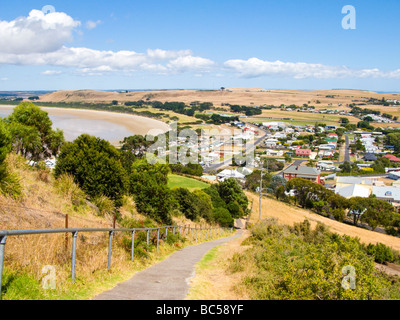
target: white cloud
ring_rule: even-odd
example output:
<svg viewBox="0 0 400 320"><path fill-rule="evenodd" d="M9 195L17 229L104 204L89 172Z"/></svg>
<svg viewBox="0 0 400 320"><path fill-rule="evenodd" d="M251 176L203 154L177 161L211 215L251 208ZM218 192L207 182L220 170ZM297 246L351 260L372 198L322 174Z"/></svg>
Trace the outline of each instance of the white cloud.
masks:
<svg viewBox="0 0 400 320"><path fill-rule="evenodd" d="M10 80L8 78L4 77L2 78L0 78L0 81L5 81Z"/></svg>
<svg viewBox="0 0 400 320"><path fill-rule="evenodd" d="M400 78L400 69L387 72L382 71L376 68L372 69L354 69L344 66L329 66L321 64L317 64L297 62L268 61L255 58L251 58L247 60L235 59L226 61L224 64L228 69L237 73L243 77L251 78L265 76L270 76L289 77L297 79L311 78L322 79L345 78Z"/></svg>
<svg viewBox="0 0 400 320"><path fill-rule="evenodd" d="M47 70L43 72L40 74L48 76L57 75L61 74L63 72L56 70Z"/></svg>
<svg viewBox="0 0 400 320"><path fill-rule="evenodd" d="M90 30L90 29L94 29L95 28L101 23L103 22L101 20L93 21L90 20L86 22L86 28Z"/></svg>
<svg viewBox="0 0 400 320"><path fill-rule="evenodd" d="M191 55L184 55L186 56L181 56L173 60L172 60L168 63L168 67L172 70L175 70L176 72L197 71L209 72L211 69L215 64L214 62L208 59L200 57L196 57Z"/></svg>
<svg viewBox="0 0 400 320"><path fill-rule="evenodd" d="M67 42L73 40L73 30L80 25L80 22L75 20L66 14L61 12L54 12L46 14L42 11L38 10L32 10L27 17L21 17L9 22L5 21L0 21L0 52L11 54L23 54L27 52L34 53L45 53L54 51L59 49Z"/></svg>
<svg viewBox="0 0 400 320"><path fill-rule="evenodd" d="M173 50L168 51L159 49L149 50L145 53L138 53L134 51L104 51L85 48L69 48L64 46L55 51L46 53L32 53L20 54L0 53L0 64L31 65L45 65L61 67L68 67L77 68L79 72L86 74L94 74L108 72L132 72L147 71L155 73L178 73L190 71L202 72L209 71L209 69L214 63L210 60L199 57L193 56L190 50L173 51Z"/></svg>

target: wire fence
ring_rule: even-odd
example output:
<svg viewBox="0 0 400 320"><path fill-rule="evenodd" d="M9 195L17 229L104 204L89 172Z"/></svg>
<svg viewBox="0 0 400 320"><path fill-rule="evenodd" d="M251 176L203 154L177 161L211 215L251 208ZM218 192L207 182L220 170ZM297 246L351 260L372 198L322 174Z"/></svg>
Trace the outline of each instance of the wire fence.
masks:
<svg viewBox="0 0 400 320"><path fill-rule="evenodd" d="M146 245L148 250L150 243L150 233L156 233L157 237L156 244L157 252L159 252L160 236L160 231L165 230L164 234L167 239L168 231L175 235L178 230L178 234L186 239L190 239L190 243L206 240L209 240L223 235L223 232L233 232L233 228L214 227L210 228L196 228L185 226L180 226L174 225L172 226L166 226L150 228L134 228L130 229L124 228L75 228L53 229L41 229L19 230L0 230L0 300L2 296L2 285L3 271L6 243L8 237L29 235L48 234L66 234L66 241L68 241L68 234L72 235L71 269L71 279L74 284L75 282L76 268L76 254L78 233L99 232L108 233L108 261L107 266L108 270L111 270L113 236L118 232L130 232L132 241L130 252L130 259L134 262L135 254L135 235L139 232L146 232Z"/></svg>

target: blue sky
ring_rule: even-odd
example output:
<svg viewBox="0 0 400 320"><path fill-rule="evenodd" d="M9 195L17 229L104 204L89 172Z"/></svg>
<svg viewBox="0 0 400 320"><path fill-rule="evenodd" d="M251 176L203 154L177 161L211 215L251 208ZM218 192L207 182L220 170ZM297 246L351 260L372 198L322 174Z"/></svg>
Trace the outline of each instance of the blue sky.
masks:
<svg viewBox="0 0 400 320"><path fill-rule="evenodd" d="M220 87L254 87L270 89L322 89L343 88L382 91L400 91L400 36L400 0L371 1L307 0L301 1L287 0L211 1L207 0L93 1L54 1L49 2L33 1L0 1L0 90L125 89L166 89L181 88L216 89ZM342 26L342 9L346 4L355 7L356 29L345 30ZM41 8L50 4L56 11L43 13Z"/></svg>

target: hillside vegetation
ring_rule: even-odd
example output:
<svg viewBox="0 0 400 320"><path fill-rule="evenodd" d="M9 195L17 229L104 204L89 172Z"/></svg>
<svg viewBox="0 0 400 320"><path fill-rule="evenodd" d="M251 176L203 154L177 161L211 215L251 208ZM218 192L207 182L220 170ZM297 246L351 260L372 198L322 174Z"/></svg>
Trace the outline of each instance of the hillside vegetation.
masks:
<svg viewBox="0 0 400 320"><path fill-rule="evenodd" d="M0 230L65 228L67 215L69 228L133 228L153 228L165 225L215 227L233 225L233 218L246 215L248 200L234 179L215 185L203 185L203 189L190 190L181 186L171 189L168 185L168 176L171 170L168 164L149 164L142 152L143 137L132 137L125 140L122 149L117 149L105 140L84 134L72 142L65 142L61 131L53 131L47 113L31 103L22 103L13 114L0 122ZM8 237L5 252L2 293L4 299L86 299L128 277L138 270L156 262L175 250L188 244L188 239L179 234L167 233L164 228L160 233L160 251L156 252L157 232L151 232L147 247L146 231L136 232L135 237L135 261L131 261L132 236L130 232L116 232L113 239L112 264L111 273L107 271L108 235L100 232L78 233L76 265L76 285L70 281L71 263L71 235L53 234ZM46 266L56 267L56 290L44 290L40 284L46 275L42 269ZM57 162L54 170L50 170L42 160L48 156L56 156Z"/></svg>
<svg viewBox="0 0 400 320"><path fill-rule="evenodd" d="M400 282L398 277L390 277L376 270L374 266L374 258L367 254L369 248L360 243L359 239L330 232L323 224L318 224L313 230L308 220L296 224L292 227L277 224L276 220L268 219L252 227L252 236L244 241L242 245L251 245L244 253L233 255L227 272L235 273L242 272L244 276L236 289L242 287L248 292L251 299L262 300L380 300L399 299Z"/></svg>

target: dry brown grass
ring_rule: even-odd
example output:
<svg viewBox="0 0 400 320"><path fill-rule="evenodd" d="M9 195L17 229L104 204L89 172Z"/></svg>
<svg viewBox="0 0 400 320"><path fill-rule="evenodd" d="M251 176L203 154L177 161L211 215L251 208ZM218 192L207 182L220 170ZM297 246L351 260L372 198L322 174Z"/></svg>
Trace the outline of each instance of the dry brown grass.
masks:
<svg viewBox="0 0 400 320"><path fill-rule="evenodd" d="M238 273L231 274L227 272L230 262L230 260L235 253L240 253L247 249L247 246L242 246L242 242L250 235L250 232L246 230L241 237L217 247L212 250L209 258L205 257L206 261L200 262L196 267L196 275L190 280L190 290L188 295L185 299L190 300L249 300L249 297L246 291L242 288L236 287L236 284L241 282L242 274Z"/></svg>
<svg viewBox="0 0 400 320"><path fill-rule="evenodd" d="M216 90L176 90L154 91L145 91L122 93L89 90L69 91L58 91L41 96L39 101L50 102L76 102L80 101L89 102L109 102L116 100L121 102L128 101L146 100L148 97L150 101L158 100L162 102L169 101L178 101L189 103L194 101L207 102L213 102L217 107L223 103L253 105L278 105L285 104L289 105L293 104L300 105L307 104L319 106L333 106L338 107L338 104L349 104L356 100L361 102L366 100L366 98L374 98L381 99L384 97L387 99L400 99L400 94L380 94L368 91L350 90L322 90L310 91L288 90L267 90L254 88L250 89L242 88L232 88L224 91ZM335 95L335 98L327 98L326 95ZM317 99L322 103L316 104Z"/></svg>
<svg viewBox="0 0 400 320"><path fill-rule="evenodd" d="M264 197L262 200L261 219L269 217L277 218L279 223L292 226L294 223L298 223L308 219L314 228L319 221L329 227L330 231L337 233L341 235L345 234L354 237L358 237L362 243L381 243L400 251L400 238L395 237L349 225L318 215L306 210L269 198ZM254 200L254 208L250 223L257 223L259 220L259 216L258 203L259 199L258 195L247 192L247 195L250 201Z"/></svg>

